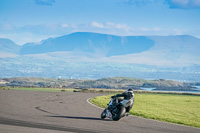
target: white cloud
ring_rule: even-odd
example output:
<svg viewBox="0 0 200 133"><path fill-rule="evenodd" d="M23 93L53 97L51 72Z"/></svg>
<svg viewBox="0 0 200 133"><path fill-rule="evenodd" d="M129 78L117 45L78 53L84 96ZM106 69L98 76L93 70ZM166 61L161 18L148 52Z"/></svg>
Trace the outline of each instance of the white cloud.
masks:
<svg viewBox="0 0 200 133"><path fill-rule="evenodd" d="M199 8L200 8L200 0L166 0L170 7L171 8L188 9Z"/></svg>
<svg viewBox="0 0 200 133"><path fill-rule="evenodd" d="M100 23L96 22L92 22L91 25L92 26L97 28L112 29L122 30L127 31L131 30L131 28L125 24L119 24L110 22Z"/></svg>
<svg viewBox="0 0 200 133"><path fill-rule="evenodd" d="M5 30L12 30L13 28L13 26L9 24L4 24L3 27Z"/></svg>
<svg viewBox="0 0 200 133"><path fill-rule="evenodd" d="M157 31L161 31L161 28L159 27L155 27L154 30Z"/></svg>
<svg viewBox="0 0 200 133"><path fill-rule="evenodd" d="M28 25L24 26L16 27L10 24L0 24L0 38L6 38L10 39L16 43L20 45L22 45L28 42L37 42L50 37L55 37L68 34L72 32L75 27L73 25L63 24L50 24L32 25Z"/></svg>
<svg viewBox="0 0 200 133"><path fill-rule="evenodd" d="M149 28L148 28L143 27L139 29L143 32L158 32L163 30L159 27Z"/></svg>
<svg viewBox="0 0 200 133"><path fill-rule="evenodd" d="M92 21L91 26L99 28L104 28L105 26L104 25L97 22L93 22Z"/></svg>
<svg viewBox="0 0 200 133"><path fill-rule="evenodd" d="M125 24L119 24L108 22L106 23L106 27L111 28L121 29L127 31L129 31L131 28Z"/></svg>
<svg viewBox="0 0 200 133"><path fill-rule="evenodd" d="M61 27L66 28L68 27L68 24L61 24Z"/></svg>
<svg viewBox="0 0 200 133"><path fill-rule="evenodd" d="M175 35L179 35L183 34L183 31L179 29L173 29Z"/></svg>
<svg viewBox="0 0 200 133"><path fill-rule="evenodd" d="M192 35L196 36L198 34L190 34L189 32L185 31L182 30L177 28L171 29L159 27L154 27L150 28L142 27L143 28L136 29L135 28L133 32L135 36L136 35L149 36L161 36L176 35Z"/></svg>
<svg viewBox="0 0 200 133"><path fill-rule="evenodd" d="M0 22L0 31L4 31L5 32L10 31L14 29L16 28L12 25L8 23L1 24Z"/></svg>
<svg viewBox="0 0 200 133"><path fill-rule="evenodd" d="M142 27L142 28L139 29L143 32L144 31L145 32L146 31L150 31L150 29Z"/></svg>

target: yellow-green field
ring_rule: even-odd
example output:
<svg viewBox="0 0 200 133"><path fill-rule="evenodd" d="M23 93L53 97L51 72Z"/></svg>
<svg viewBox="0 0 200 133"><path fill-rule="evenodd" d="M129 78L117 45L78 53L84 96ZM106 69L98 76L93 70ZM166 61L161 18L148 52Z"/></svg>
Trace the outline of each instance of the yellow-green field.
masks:
<svg viewBox="0 0 200 133"><path fill-rule="evenodd" d="M168 122L196 127L200 128L200 96L192 96L180 95L160 94L141 94L137 93L136 95L135 93L135 102L133 107L131 111L130 112L131 115L134 115L146 118L158 120ZM95 97L89 101L92 102L92 103L104 108L106 107L110 99L111 94L106 96Z"/></svg>
<svg viewBox="0 0 200 133"><path fill-rule="evenodd" d="M41 91L56 92L62 92L60 91L67 92L72 92L75 90L71 88L72 89L67 88L67 89L53 88L36 88L32 87L34 88L28 87L1 87L0 89L5 90L22 90L37 91Z"/></svg>

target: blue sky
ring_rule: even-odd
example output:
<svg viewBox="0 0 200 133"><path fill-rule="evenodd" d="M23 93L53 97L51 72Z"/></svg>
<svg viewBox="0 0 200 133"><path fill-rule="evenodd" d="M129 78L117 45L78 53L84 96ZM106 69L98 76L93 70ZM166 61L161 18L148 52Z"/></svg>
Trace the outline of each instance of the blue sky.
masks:
<svg viewBox="0 0 200 133"><path fill-rule="evenodd" d="M200 38L200 0L0 0L0 38L8 38L20 45L29 42L37 42L50 37L55 37L81 31L82 32L93 32L110 34L123 36L130 35L145 35L143 36L152 35L164 36L173 35L191 35Z"/></svg>

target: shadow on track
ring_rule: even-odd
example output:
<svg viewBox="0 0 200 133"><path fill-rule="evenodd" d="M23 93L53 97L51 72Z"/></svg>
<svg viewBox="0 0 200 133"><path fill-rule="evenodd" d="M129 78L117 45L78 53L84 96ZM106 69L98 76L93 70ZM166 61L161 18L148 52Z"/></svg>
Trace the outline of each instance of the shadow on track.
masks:
<svg viewBox="0 0 200 133"><path fill-rule="evenodd" d="M77 128L76 126L76 128L68 126L55 125L42 123L31 122L29 121L18 120L6 118L0 116L0 124L9 125L24 127L36 128L40 129L44 129L58 131L70 132L79 133L101 133L101 131L89 129L85 129Z"/></svg>
<svg viewBox="0 0 200 133"><path fill-rule="evenodd" d="M112 121L109 119L103 119L91 117L80 117L66 116L47 116L50 117L63 118L72 119L76 119L89 120L100 120L103 121L101 120L106 121Z"/></svg>
<svg viewBox="0 0 200 133"><path fill-rule="evenodd" d="M39 106L34 108L42 112L48 113L54 115L58 115L60 114L52 113L50 112L43 109L42 110Z"/></svg>

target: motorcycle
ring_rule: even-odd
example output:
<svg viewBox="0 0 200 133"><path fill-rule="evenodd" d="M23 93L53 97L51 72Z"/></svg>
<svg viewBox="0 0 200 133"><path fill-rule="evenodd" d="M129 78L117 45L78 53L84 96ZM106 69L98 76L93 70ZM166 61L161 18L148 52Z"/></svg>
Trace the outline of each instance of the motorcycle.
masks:
<svg viewBox="0 0 200 133"><path fill-rule="evenodd" d="M101 119L103 119L108 118L112 120L117 121L123 117L126 116L126 108L132 104L133 104L133 101L131 100L123 100L117 97L114 97L113 99L112 97L107 107L101 114ZM119 101L121 102L118 102Z"/></svg>

